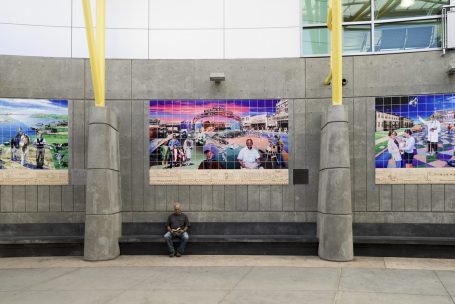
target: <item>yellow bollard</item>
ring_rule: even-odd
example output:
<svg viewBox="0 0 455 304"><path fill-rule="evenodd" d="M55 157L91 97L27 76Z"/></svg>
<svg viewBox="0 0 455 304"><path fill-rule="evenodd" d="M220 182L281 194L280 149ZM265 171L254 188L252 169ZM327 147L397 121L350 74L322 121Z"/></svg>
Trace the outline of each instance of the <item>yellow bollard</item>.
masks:
<svg viewBox="0 0 455 304"><path fill-rule="evenodd" d="M97 49L98 63L100 74L99 73L100 79L102 99L102 106L104 106L105 96L105 0L97 0L96 5L97 18L96 23L97 34L96 37L97 41L96 43Z"/></svg>
<svg viewBox="0 0 455 304"><path fill-rule="evenodd" d="M95 98L95 106L104 107L105 103L105 91L104 86L105 73L104 42L104 23L105 9L104 0L103 3L97 3L97 31L98 49L95 42L93 30L93 24L89 0L82 0L83 8L84 12L88 47L90 60L92 80Z"/></svg>
<svg viewBox="0 0 455 304"><path fill-rule="evenodd" d="M341 0L330 0L328 9L327 26L331 33L331 56L330 60L331 64L331 70L329 76L325 79L324 84L332 84L332 105L342 105L342 19Z"/></svg>

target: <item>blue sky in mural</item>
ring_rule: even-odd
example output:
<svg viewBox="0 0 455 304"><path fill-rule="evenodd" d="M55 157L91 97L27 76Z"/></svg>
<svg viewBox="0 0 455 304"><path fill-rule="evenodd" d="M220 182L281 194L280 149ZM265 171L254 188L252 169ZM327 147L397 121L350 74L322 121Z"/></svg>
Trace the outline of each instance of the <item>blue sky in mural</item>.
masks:
<svg viewBox="0 0 455 304"><path fill-rule="evenodd" d="M455 94L441 94L437 95L410 96L400 97L392 97L376 98L376 110L381 112L394 114L402 117L406 117L418 122L417 116L420 116L425 119L438 111L451 111L455 110Z"/></svg>
<svg viewBox="0 0 455 304"><path fill-rule="evenodd" d="M0 115L3 114L29 115L34 114L68 114L68 100L58 100L36 99L10 99L0 98Z"/></svg>

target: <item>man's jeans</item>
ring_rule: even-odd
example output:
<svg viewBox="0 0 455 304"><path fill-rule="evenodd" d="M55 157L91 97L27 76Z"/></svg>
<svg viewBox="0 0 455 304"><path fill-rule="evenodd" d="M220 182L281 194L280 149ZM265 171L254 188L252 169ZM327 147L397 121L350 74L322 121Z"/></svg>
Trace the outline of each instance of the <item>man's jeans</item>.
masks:
<svg viewBox="0 0 455 304"><path fill-rule="evenodd" d="M189 236L187 232L185 232L181 234L174 234L176 233L167 232L164 236L165 239L168 247L169 253L173 253L175 252L173 243L173 239L177 238L180 239L180 243L176 251L183 255L186 245L187 241L188 243Z"/></svg>

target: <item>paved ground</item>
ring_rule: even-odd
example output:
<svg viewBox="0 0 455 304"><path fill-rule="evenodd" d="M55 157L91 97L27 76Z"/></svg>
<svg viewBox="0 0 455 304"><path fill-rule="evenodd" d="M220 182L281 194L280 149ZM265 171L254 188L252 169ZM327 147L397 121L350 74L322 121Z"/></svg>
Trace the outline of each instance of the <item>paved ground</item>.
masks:
<svg viewBox="0 0 455 304"><path fill-rule="evenodd" d="M318 303L368 304L372 303L403 304L447 304L455 304L455 260L429 259L374 258L357 257L354 262L338 263L323 261L315 257L275 256L185 256L181 258L171 258L159 256L123 256L113 261L101 262L84 262L78 257L0 258L0 303L10 304L21 303L47 304L76 303L86 304L97 303L121 304L138 303L180 303L246 303L250 304L259 303Z"/></svg>

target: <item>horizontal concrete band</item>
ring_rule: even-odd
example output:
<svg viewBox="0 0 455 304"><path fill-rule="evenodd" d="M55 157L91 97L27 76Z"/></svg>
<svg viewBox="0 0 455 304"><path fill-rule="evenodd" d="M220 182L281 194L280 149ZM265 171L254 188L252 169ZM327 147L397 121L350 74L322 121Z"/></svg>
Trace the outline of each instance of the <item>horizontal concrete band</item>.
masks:
<svg viewBox="0 0 455 304"><path fill-rule="evenodd" d="M119 132L118 128L115 127L115 126L108 122L89 122L88 126L99 125L105 125L111 127L115 132Z"/></svg>
<svg viewBox="0 0 455 304"><path fill-rule="evenodd" d="M214 235L231 234L229 235L242 234L259 234L270 235L274 234L287 235L316 235L316 223L281 223L275 222L259 223L233 223L226 222L220 223L198 222L193 222L190 229L192 234ZM410 223L406 224L401 223L397 224L389 223L353 223L353 230L354 236L367 237L387 236L394 237L455 237L455 224L414 224ZM35 224L0 224L0 238L12 237L61 236L84 236L84 223L45 223ZM124 236L133 235L158 235L164 232L165 226L165 222L159 223L123 223L122 230Z"/></svg>
<svg viewBox="0 0 455 304"><path fill-rule="evenodd" d="M335 123L349 123L349 121L347 120L338 120L334 121L331 121L325 122L323 126L321 126L321 130L323 130L329 125Z"/></svg>
<svg viewBox="0 0 455 304"><path fill-rule="evenodd" d="M106 106L104 107L90 107L89 112L90 110L89 117L89 125L98 124L105 124L109 125L118 132L118 118L117 116L110 107Z"/></svg>
<svg viewBox="0 0 455 304"><path fill-rule="evenodd" d="M114 212L102 213L86 213L87 216L101 216L99 217L107 216L111 216L116 215L120 213L121 215L121 212L119 211L112 211Z"/></svg>
<svg viewBox="0 0 455 304"><path fill-rule="evenodd" d="M339 213L335 212L324 212L320 211L317 213L325 215L333 215L344 216L342 215L348 216L352 216L352 212L350 213L346 212L346 213L337 212Z"/></svg>
<svg viewBox="0 0 455 304"><path fill-rule="evenodd" d="M275 222L259 223L232 223L226 222L222 223L196 222L191 224L190 232L194 235L273 235L316 235L316 223L281 223ZM455 236L455 224L399 224L353 223L353 232L354 236L379 237L379 236L402 237L451 237ZM164 232L165 223L123 223L122 228L123 236L134 235L158 235Z"/></svg>
<svg viewBox="0 0 455 304"><path fill-rule="evenodd" d="M110 168L95 167L91 168L83 169L86 171L86 175L87 177L87 172L90 170L106 170L114 172L120 172L120 170Z"/></svg>
<svg viewBox="0 0 455 304"><path fill-rule="evenodd" d="M320 168L319 172L320 171L328 170L339 169L350 169L350 167L343 166L339 166L337 167L332 167L324 168Z"/></svg>

